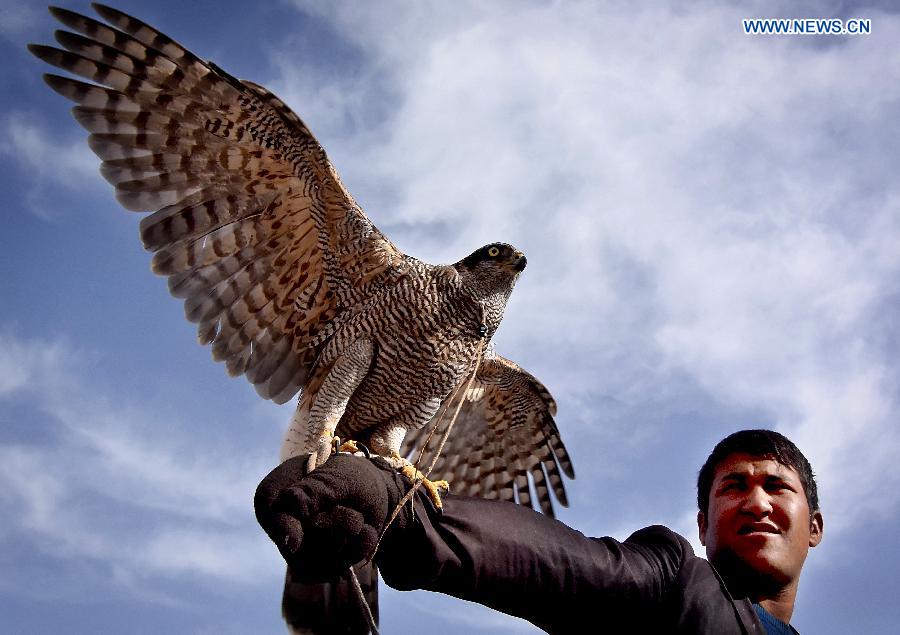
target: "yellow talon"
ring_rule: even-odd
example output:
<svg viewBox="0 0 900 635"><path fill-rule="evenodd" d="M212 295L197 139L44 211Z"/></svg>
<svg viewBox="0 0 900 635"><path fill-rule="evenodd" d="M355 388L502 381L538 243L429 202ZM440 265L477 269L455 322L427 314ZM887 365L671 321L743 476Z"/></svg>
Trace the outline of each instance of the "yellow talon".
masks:
<svg viewBox="0 0 900 635"><path fill-rule="evenodd" d="M356 441L352 440L348 440L339 447L338 452L344 452L355 453L361 451L357 445Z"/></svg>
<svg viewBox="0 0 900 635"><path fill-rule="evenodd" d="M450 489L449 483L445 480L431 481L427 479L424 475L411 464L406 464L401 469L401 473L415 484L420 483L425 489L437 509L442 509L441 493L448 493Z"/></svg>

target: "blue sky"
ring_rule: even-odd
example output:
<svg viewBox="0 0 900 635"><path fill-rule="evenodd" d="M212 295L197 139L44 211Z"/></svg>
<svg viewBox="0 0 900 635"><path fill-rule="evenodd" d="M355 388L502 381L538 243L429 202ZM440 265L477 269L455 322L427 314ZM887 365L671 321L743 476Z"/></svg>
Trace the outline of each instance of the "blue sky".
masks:
<svg viewBox="0 0 900 635"><path fill-rule="evenodd" d="M716 440L739 428L769 426L786 433L807 453L819 477L826 538L808 559L793 623L804 633L893 633L898 623L896 527L900 521L898 337L900 260L900 46L900 20L887 3L641 3L558 3L148 2L117 3L237 76L265 84L285 99L317 134L351 191L372 219L401 249L429 262L453 262L488 241L511 241L530 258L495 341L498 350L541 377L559 401L558 422L578 472L560 519L590 535L624 536L649 523L664 523L695 540L695 473ZM45 87L25 42L50 42L55 25L40 3L3 0L0 39L6 70L0 78L0 152L4 223L0 244L0 451L0 613L9 632L281 633L279 605L283 571L278 554L256 525L250 504L255 484L272 466L293 407L261 402L247 381L231 379L209 357L139 246L136 215L119 209L64 101ZM535 633L525 622L449 598L382 589L384 632L411 632L427 620L433 633ZM741 17L870 17L873 33L866 37L745 37ZM61 5L89 13L88 2Z"/></svg>

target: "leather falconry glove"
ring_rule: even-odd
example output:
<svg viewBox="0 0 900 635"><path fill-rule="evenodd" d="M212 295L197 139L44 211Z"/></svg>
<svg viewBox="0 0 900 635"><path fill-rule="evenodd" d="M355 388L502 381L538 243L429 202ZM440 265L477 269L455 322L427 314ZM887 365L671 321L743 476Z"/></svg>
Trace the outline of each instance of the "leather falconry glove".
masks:
<svg viewBox="0 0 900 635"><path fill-rule="evenodd" d="M298 456L284 462L267 475L258 486L254 502L257 519L300 581L306 583L330 582L336 579L352 565L372 556L379 538L396 506L408 487L394 469L379 459L369 459L338 454L310 473L306 474L307 456ZM392 523L384 540L402 530L411 520L408 506L403 510Z"/></svg>

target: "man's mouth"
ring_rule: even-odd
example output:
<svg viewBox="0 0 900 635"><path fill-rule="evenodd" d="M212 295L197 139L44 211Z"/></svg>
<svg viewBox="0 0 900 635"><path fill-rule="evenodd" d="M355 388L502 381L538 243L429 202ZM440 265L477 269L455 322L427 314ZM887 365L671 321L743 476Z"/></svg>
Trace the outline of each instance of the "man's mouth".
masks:
<svg viewBox="0 0 900 635"><path fill-rule="evenodd" d="M780 530L772 524L766 523L749 523L751 524L746 524L740 527L738 531L738 535L765 534L779 534Z"/></svg>

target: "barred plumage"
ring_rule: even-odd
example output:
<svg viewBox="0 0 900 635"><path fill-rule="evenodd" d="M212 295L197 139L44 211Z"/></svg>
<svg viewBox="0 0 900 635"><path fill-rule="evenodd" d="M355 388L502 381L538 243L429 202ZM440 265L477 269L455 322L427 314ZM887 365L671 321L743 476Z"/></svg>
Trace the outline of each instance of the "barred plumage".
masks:
<svg viewBox="0 0 900 635"><path fill-rule="evenodd" d="M574 470L553 418L557 410L556 403L543 384L516 364L498 355L485 357L461 408L449 440L435 466L431 477L449 480L457 493L511 501L532 506L529 478L536 494L538 507L547 515L554 515L550 491L562 506L569 505L561 475L574 479ZM418 456L432 426L430 425L407 434L402 451L405 456ZM430 465L436 445L433 439L422 454L422 465Z"/></svg>
<svg viewBox="0 0 900 635"><path fill-rule="evenodd" d="M264 87L238 79L198 57L149 25L109 7L93 5L106 24L64 9L51 8L51 13L73 32L58 31L55 37L62 48L30 44L30 50L44 61L89 81L46 74L47 85L76 104L72 115L89 133L88 144L102 162L101 171L125 209L152 212L140 222L141 241L153 254L152 270L168 278L171 294L183 300L186 318L198 326L198 339L232 375L244 375L263 397L282 403L302 392L282 450L282 458L311 452L320 461L328 454L332 434L364 441L377 454L397 456L406 435L408 449L423 439L425 426L447 408L447 399L477 366L475 390L437 467L473 494L531 504L529 474L541 509L551 514L550 489L562 505L567 504L560 471L573 478L572 468L552 417L556 404L538 381L503 358L478 359L499 325L507 300L526 260L519 251L503 243L488 244L453 265L432 266L402 253L374 226L345 188L321 146L296 114Z"/></svg>

